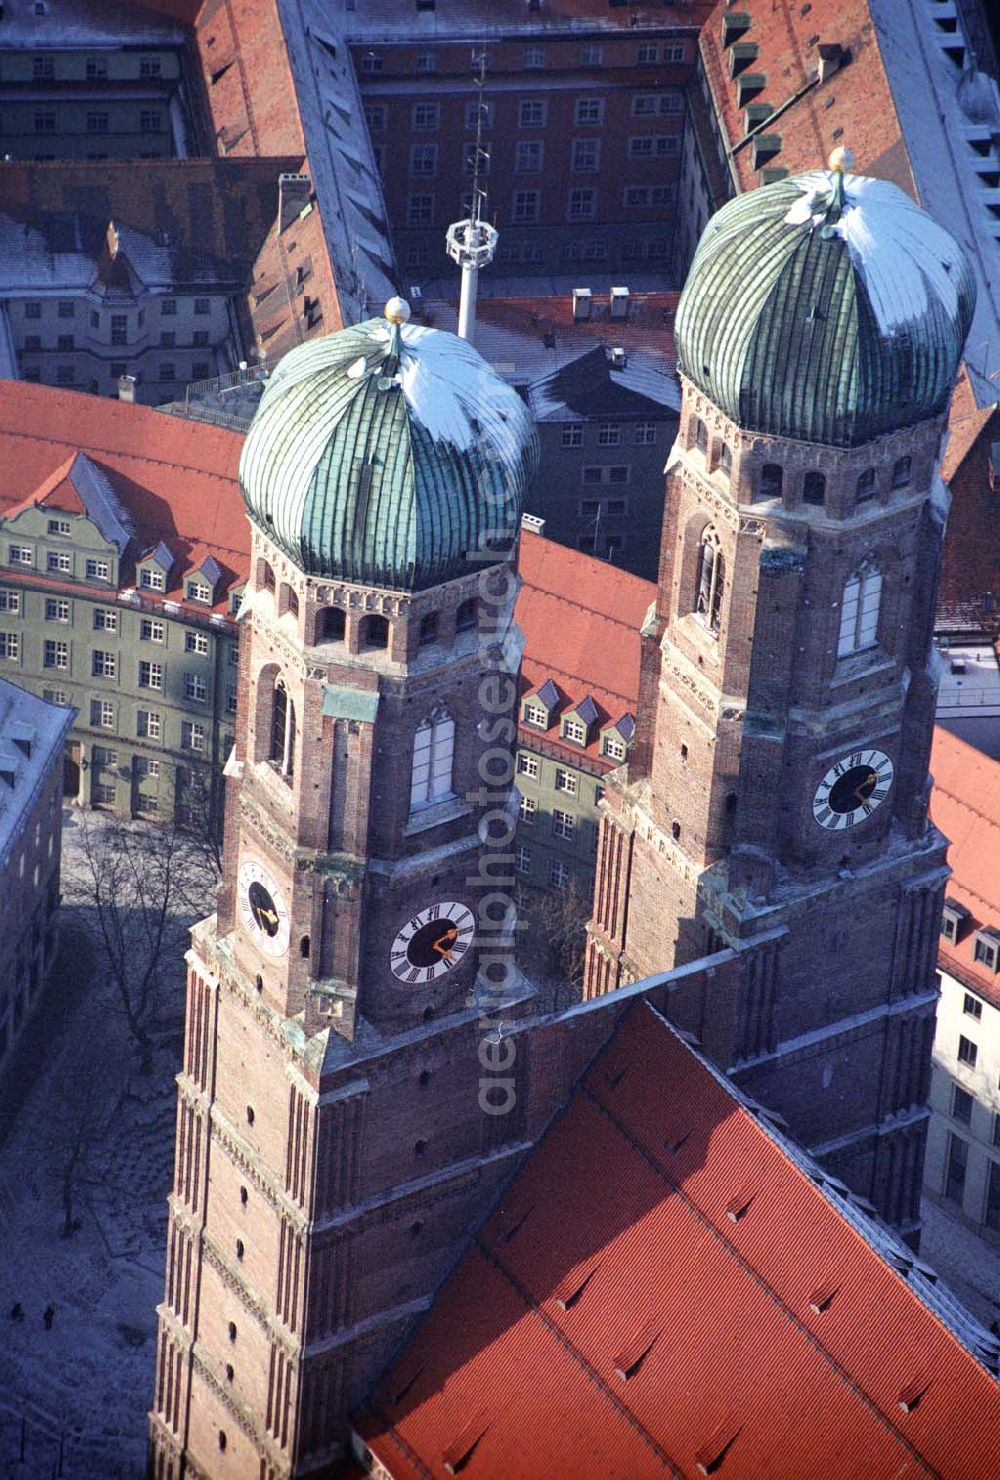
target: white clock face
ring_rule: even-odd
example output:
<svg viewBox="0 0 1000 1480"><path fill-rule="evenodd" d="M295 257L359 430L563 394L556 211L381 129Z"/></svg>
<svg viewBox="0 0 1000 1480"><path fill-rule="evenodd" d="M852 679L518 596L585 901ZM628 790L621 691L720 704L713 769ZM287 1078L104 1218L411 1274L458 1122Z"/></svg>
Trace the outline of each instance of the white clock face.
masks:
<svg viewBox="0 0 1000 1480"><path fill-rule="evenodd" d="M286 953L289 945L290 925L288 910L278 884L263 866L249 859L241 865L238 874L238 904L243 926L261 951L272 957L280 957Z"/></svg>
<svg viewBox="0 0 1000 1480"><path fill-rule="evenodd" d="M408 985L424 985L461 965L475 934L474 916L466 906L455 901L432 904L411 917L396 935L391 947L390 964L394 977Z"/></svg>
<svg viewBox="0 0 1000 1480"><path fill-rule="evenodd" d="M837 761L828 769L816 790L813 801L813 818L822 827L831 831L846 829L864 821L885 801L893 781L894 769L891 757L881 750L865 749L855 751Z"/></svg>

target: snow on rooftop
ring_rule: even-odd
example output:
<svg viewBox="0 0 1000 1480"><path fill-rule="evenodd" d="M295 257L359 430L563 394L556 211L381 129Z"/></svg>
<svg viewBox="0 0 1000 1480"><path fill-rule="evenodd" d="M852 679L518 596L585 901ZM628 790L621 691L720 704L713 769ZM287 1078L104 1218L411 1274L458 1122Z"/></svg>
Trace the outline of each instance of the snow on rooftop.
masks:
<svg viewBox="0 0 1000 1480"><path fill-rule="evenodd" d="M890 180L844 175L844 205L839 217L828 229L824 223L835 175L825 171L812 171L795 179L803 194L783 218L788 225L831 230L846 241L851 259L863 282L882 333L891 337L943 308L952 320L960 318L960 293L967 270L954 238Z"/></svg>
<svg viewBox="0 0 1000 1480"><path fill-rule="evenodd" d="M402 351L399 369L400 384L410 412L434 440L448 443L465 452L484 440L515 464L532 434L530 415L520 397L486 363L471 344L457 336L421 326L406 323L401 330ZM389 331L383 322L377 320L370 330L371 338L381 345L388 343Z"/></svg>
<svg viewBox="0 0 1000 1480"><path fill-rule="evenodd" d="M980 406L997 401L999 382L991 378L1000 368L1000 222L990 209L982 171L1000 169L1000 155L996 133L971 119L963 104L968 102L968 85L962 89L963 73L944 47L963 46L961 13L948 8L956 30L946 33L936 24L933 5L900 5L897 0L869 0L869 8L920 200L937 221L945 223L968 255L978 288L975 312L964 355Z"/></svg>
<svg viewBox="0 0 1000 1480"><path fill-rule="evenodd" d="M12 847L31 813L35 799L52 766L60 762L65 737L75 718L76 710L49 703L22 689L8 680L0 678L0 868L6 866Z"/></svg>

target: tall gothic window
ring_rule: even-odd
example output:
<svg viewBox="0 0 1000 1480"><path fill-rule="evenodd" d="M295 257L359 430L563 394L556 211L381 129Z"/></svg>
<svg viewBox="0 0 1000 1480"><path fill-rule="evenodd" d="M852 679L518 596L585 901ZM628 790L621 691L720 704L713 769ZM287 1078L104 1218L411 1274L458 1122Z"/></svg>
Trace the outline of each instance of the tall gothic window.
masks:
<svg viewBox="0 0 1000 1480"><path fill-rule="evenodd" d="M437 706L420 725L415 733L412 764L410 810L445 799L452 794L452 783L455 729L454 720L444 706Z"/></svg>
<svg viewBox="0 0 1000 1480"><path fill-rule="evenodd" d="M875 645L877 641L877 632L881 597L882 575L875 561L865 561L848 579L844 588L838 646L838 657L842 657Z"/></svg>
<svg viewBox="0 0 1000 1480"><path fill-rule="evenodd" d="M294 705L289 696L283 679L277 678L273 691L270 758L282 775L288 779L292 778L294 769L295 721Z"/></svg>
<svg viewBox="0 0 1000 1480"><path fill-rule="evenodd" d="M698 559L698 574L695 610L712 632L717 633L720 627L722 598L724 593L725 567L717 533L710 525L702 535Z"/></svg>

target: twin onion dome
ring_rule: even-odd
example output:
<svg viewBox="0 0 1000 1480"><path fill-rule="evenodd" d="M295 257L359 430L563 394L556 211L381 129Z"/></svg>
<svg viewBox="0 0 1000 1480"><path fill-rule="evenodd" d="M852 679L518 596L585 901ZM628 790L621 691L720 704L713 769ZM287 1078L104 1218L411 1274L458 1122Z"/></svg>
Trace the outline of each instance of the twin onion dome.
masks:
<svg viewBox="0 0 1000 1480"><path fill-rule="evenodd" d="M384 319L373 319L305 344L287 354L270 376L243 448L238 476L251 520L307 574L404 590L421 590L478 568L469 563L469 553L513 537L537 462L537 441L532 418L523 401L468 342L452 334L409 324L409 308L402 299L391 299Z"/></svg>
<svg viewBox="0 0 1000 1480"><path fill-rule="evenodd" d="M851 447L943 412L948 402L975 304L975 284L971 269L956 240L892 182L845 173L853 161L847 149L831 154L829 170L809 172L754 189L726 203L708 223L698 245L677 312L675 331L680 370L739 426L771 435Z"/></svg>

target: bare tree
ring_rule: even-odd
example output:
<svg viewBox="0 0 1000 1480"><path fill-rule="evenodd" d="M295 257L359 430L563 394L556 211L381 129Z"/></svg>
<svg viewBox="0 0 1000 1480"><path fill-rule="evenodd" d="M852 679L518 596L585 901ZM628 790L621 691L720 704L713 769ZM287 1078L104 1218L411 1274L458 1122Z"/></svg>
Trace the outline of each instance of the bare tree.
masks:
<svg viewBox="0 0 1000 1480"><path fill-rule="evenodd" d="M77 907L79 923L93 941L138 1050L143 1073L152 1071L153 1042L150 1033L166 968L177 964L183 951L185 932L192 916L205 906L203 883L193 865L191 844L177 826L129 823L81 813L76 828L76 857L66 879L68 901Z"/></svg>
<svg viewBox="0 0 1000 1480"><path fill-rule="evenodd" d="M551 997L551 1006L557 1008L579 1000L583 984L586 923L590 915L590 895L573 883L563 889L519 888L517 905L521 928L518 946L519 963L526 976Z"/></svg>
<svg viewBox="0 0 1000 1480"><path fill-rule="evenodd" d="M225 782L219 769L205 767L200 769L186 768L178 771L177 824L188 840L192 865L201 872L197 883L203 888L215 887L222 872L223 822Z"/></svg>
<svg viewBox="0 0 1000 1480"><path fill-rule="evenodd" d="M107 1139L116 1116L120 1089L121 1061L107 1051L107 1043L84 1045L75 1039L66 1046L50 1079L50 1090L46 1099L46 1111L38 1142L41 1159L57 1183L62 1205L62 1236L69 1238L80 1228L77 1210L80 1188L97 1170L106 1152Z"/></svg>

